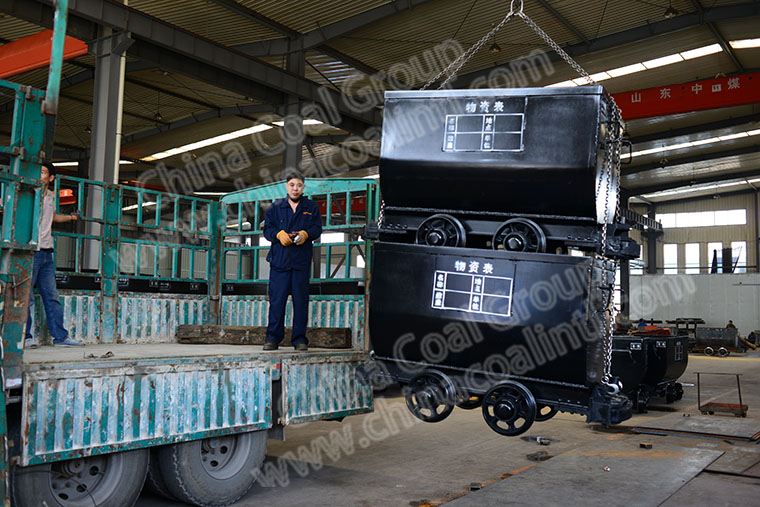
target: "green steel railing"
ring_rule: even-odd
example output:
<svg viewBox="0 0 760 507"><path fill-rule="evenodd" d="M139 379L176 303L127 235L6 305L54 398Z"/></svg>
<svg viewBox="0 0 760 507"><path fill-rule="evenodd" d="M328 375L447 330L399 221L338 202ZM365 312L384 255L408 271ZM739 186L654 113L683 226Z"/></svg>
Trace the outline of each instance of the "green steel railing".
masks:
<svg viewBox="0 0 760 507"><path fill-rule="evenodd" d="M55 4L51 59L46 92L0 79L0 93L11 91L14 105L9 145L0 147L0 153L11 159L9 165L0 167L0 199L2 203L2 223L0 227L0 290L2 294L2 311L0 315L0 378L3 382L0 386L0 503L10 505L10 463L5 392L9 390L21 388L23 343L31 294L32 256L38 245L38 227L42 197L42 186L39 181L41 164L46 156L45 145L46 124L57 112L68 6L68 0L57 0ZM47 145L52 146L51 138Z"/></svg>
<svg viewBox="0 0 760 507"><path fill-rule="evenodd" d="M59 271L80 276L102 276L100 267L84 266L85 242L100 243L98 258L113 260L118 267L118 275L138 279L191 282L205 282L212 280L215 270L213 250L216 226L214 222L218 205L215 201L164 192L146 188L106 184L102 182L67 176L61 176L55 180L56 210L60 214L64 205L67 213L78 212L80 216L77 232L54 230ZM117 229L115 241L104 242L105 234L96 234L91 231L106 226L106 215ZM60 189L71 189L76 202L68 206L61 204ZM115 198L111 200L105 198L110 189ZM61 247L66 241L72 245L67 249ZM67 264L65 271L60 267Z"/></svg>
<svg viewBox="0 0 760 507"><path fill-rule="evenodd" d="M379 191L376 181L369 179L306 179L306 194L318 203L322 212L323 234L315 245L315 263L321 267L313 273L312 282L345 281L357 282L365 280L371 264L371 251L369 242L362 237L366 223L376 220L379 212ZM222 282L259 283L268 281L268 277L262 275L265 256L270 248L269 244L263 237L263 228L266 209L277 199L284 198L286 194L283 181L228 194L221 199L223 231L222 266ZM356 257L364 259L364 271L351 270L358 267L351 260ZM364 208L361 212L356 213L356 203L361 203ZM336 234L342 234L336 241L331 236ZM248 269L244 270L244 260Z"/></svg>

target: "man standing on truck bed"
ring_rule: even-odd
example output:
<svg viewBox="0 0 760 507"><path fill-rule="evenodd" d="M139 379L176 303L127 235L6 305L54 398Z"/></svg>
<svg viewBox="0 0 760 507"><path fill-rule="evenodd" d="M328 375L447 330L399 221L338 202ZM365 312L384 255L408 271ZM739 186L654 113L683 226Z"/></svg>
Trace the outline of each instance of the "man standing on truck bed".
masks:
<svg viewBox="0 0 760 507"><path fill-rule="evenodd" d="M321 218L317 205L303 195L305 184L303 177L299 175L291 175L285 182L287 197L274 202L265 214L264 236L272 245L267 257L270 267L269 295L270 303L268 324L264 346L264 350L276 350L284 337L284 324L286 304L288 295L292 295L293 309L293 324L291 342L297 351L308 351L306 332L308 317L309 283L312 255L312 242L320 236L322 231Z"/></svg>
<svg viewBox="0 0 760 507"><path fill-rule="evenodd" d="M47 162L42 165L40 179L44 186L42 205L40 216L38 242L39 250L35 254L33 260L32 289L36 286L40 293L47 319L48 330L53 339L53 344L59 346L82 346L84 345L68 337L68 332L63 325L63 309L58 297L55 276L55 260L53 254L52 223L66 223L78 220L77 214L63 215L55 214L55 197L50 187L56 175L55 168L52 163ZM36 348L37 344L31 333L31 300L29 314L26 327L25 348ZM33 299L32 292L29 299Z"/></svg>

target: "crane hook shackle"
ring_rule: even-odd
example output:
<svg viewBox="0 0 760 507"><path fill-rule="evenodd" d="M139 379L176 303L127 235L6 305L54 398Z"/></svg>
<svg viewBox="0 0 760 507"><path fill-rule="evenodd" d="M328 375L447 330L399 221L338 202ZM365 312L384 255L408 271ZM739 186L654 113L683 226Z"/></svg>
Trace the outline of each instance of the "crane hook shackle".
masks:
<svg viewBox="0 0 760 507"><path fill-rule="evenodd" d="M510 9L511 13L516 14L522 14L523 10L524 4L523 0L512 0L511 2ZM515 7L517 4L518 8L516 9Z"/></svg>

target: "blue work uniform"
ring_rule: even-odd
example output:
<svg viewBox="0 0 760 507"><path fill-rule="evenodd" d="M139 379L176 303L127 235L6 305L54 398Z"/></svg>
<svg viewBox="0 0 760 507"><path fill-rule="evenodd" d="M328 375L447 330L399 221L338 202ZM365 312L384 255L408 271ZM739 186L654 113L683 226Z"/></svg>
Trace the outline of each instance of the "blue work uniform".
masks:
<svg viewBox="0 0 760 507"><path fill-rule="evenodd" d="M312 242L322 234L321 216L317 204L305 197L301 197L294 213L286 197L274 202L265 214L264 236L272 245L266 259L270 264L269 295L269 318L265 341L279 344L284 339L284 325L286 304L288 295L292 295L293 309L293 326L291 342L294 346L300 343L308 343L306 332L308 317L309 283L312 255ZM289 234L303 230L307 232L308 238L305 242L299 245L282 246L276 236L282 229Z"/></svg>

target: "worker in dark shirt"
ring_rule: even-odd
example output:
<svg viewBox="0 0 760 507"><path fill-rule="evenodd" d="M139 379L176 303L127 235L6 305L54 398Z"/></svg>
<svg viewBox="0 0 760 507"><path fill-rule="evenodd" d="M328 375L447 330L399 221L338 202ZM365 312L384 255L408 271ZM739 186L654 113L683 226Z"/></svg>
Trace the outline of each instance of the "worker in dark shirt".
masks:
<svg viewBox="0 0 760 507"><path fill-rule="evenodd" d="M263 235L272 244L266 260L270 263L269 296L269 318L265 341L264 350L276 350L284 337L284 323L287 298L291 294L293 305L293 324L291 342L297 351L308 351L308 342L306 335L308 316L309 284L312 255L312 244L322 233L321 217L317 205L303 195L305 184L303 177L299 175L293 175L286 180L287 197L274 202L266 213Z"/></svg>

